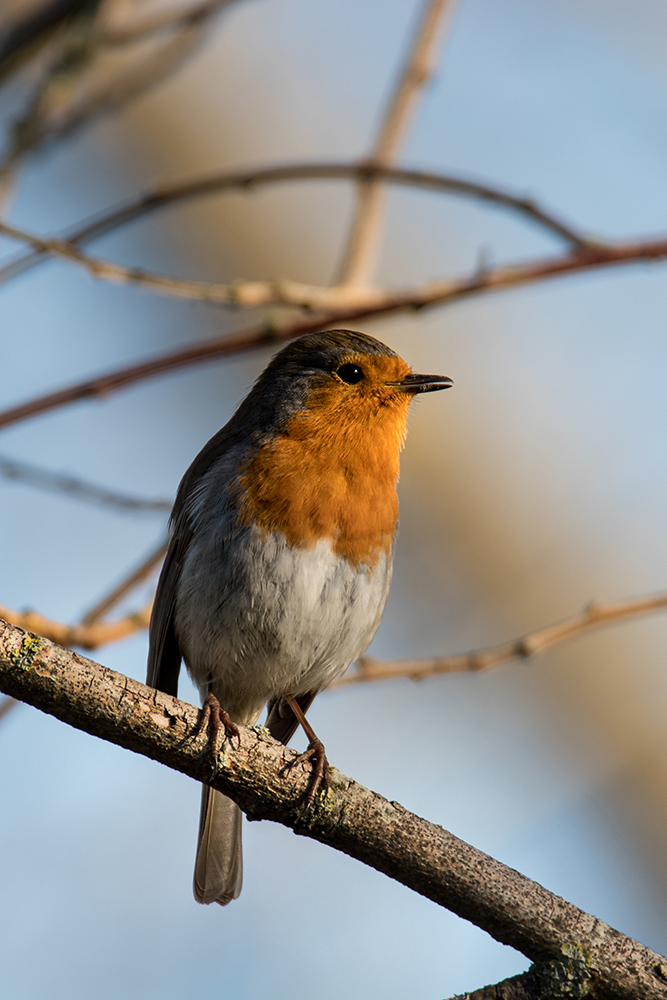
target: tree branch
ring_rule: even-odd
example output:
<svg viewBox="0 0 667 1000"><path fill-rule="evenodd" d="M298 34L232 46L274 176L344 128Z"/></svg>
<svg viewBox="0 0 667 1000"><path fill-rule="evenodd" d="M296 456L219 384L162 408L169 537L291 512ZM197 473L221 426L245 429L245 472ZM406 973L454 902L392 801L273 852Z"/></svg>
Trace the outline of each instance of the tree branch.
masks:
<svg viewBox="0 0 667 1000"><path fill-rule="evenodd" d="M112 590L95 604L81 619L81 626L91 626L96 623L123 599L135 587L149 577L152 572L162 563L167 549L167 541L162 541L158 547L151 551L147 557L118 583Z"/></svg>
<svg viewBox="0 0 667 1000"><path fill-rule="evenodd" d="M387 183L451 193L499 205L516 212L579 249L589 246L591 242L533 200L491 185L443 174L379 166L371 162L329 163L297 164L209 175L191 180L159 185L131 201L68 229L59 237L71 244L82 245L155 211L189 199L237 190L246 191L269 184L308 180L366 180L381 178ZM20 256L0 269L0 283L5 282L42 262L50 251L43 247Z"/></svg>
<svg viewBox="0 0 667 1000"><path fill-rule="evenodd" d="M649 613L667 608L667 591L611 603L592 601L586 606L581 614L498 645L463 654L425 659L381 662L368 657L361 658L356 669L348 672L335 682L335 686L354 684L401 677L416 680L438 674L486 670L517 658L527 659L552 647L586 634L605 625L641 617Z"/></svg>
<svg viewBox="0 0 667 1000"><path fill-rule="evenodd" d="M37 39L64 19L78 12L86 6L87 0L48 0L35 9L32 5L27 14L18 17L6 27L0 36L0 78L7 70L7 64L14 59Z"/></svg>
<svg viewBox="0 0 667 1000"><path fill-rule="evenodd" d="M577 947L565 946L561 958L555 959L548 963L536 963L525 973L450 999L453 1000L556 1000L567 997L571 1000L578 1000L590 994L591 976L586 964L586 958Z"/></svg>
<svg viewBox="0 0 667 1000"><path fill-rule="evenodd" d="M297 753L274 741L262 727L241 728L239 740L224 746L213 786L234 799L251 819L270 819L348 854L481 927L498 940L518 949L535 961L560 960L564 948L576 949L590 976L593 996L613 995L621 1000L667 1000L667 960L450 834L333 770L328 793L318 796L311 811L302 811L309 778L309 767L295 764ZM11 625L0 623L0 689L78 728L163 763L201 782L210 780L206 733L194 736L199 712L192 706L161 693Z"/></svg>
<svg viewBox="0 0 667 1000"><path fill-rule="evenodd" d="M425 0L421 20L408 57L388 105L370 157L371 161L385 167L390 166L395 158L419 99L433 72L439 32L451 0ZM338 284L364 286L370 284L380 237L386 190L382 183L376 179L360 182L358 189L356 210L343 258Z"/></svg>
<svg viewBox="0 0 667 1000"><path fill-rule="evenodd" d="M29 153L34 152L46 142L59 139L103 114L120 107L164 79L192 53L203 39L208 20L234 0L212 0L194 5L188 11L178 10L166 15L122 23L129 6L121 1L114 6L109 3L73 4L70 16L61 19L60 30L53 36L47 59L37 68L38 74L22 112L12 126L8 148L0 165L0 176L7 175ZM15 43L10 40L10 50L14 51Z"/></svg>
<svg viewBox="0 0 667 1000"><path fill-rule="evenodd" d="M295 306L305 310L332 310L380 307L390 299L399 297L408 302L426 305L432 295L439 295L443 287L449 288L453 282L433 282L407 290L392 291L359 286L355 283L343 284L332 287L309 285L286 279L267 281L237 281L231 284L177 278L155 273L143 268L122 265L85 253L73 242L55 238L41 237L0 221L0 232L9 238L29 244L36 251L65 259L87 270L94 278L118 284L139 285L157 293L181 299L207 302L222 305L253 308L272 305ZM583 252L598 252L605 247L601 244L589 250L587 245Z"/></svg>
<svg viewBox="0 0 667 1000"><path fill-rule="evenodd" d="M0 720L2 720L11 710L21 703L10 696L7 696L0 700Z"/></svg>
<svg viewBox="0 0 667 1000"><path fill-rule="evenodd" d="M554 1000L553 992L545 997L531 970L521 975L504 980L499 983L483 987L451 998L451 1000Z"/></svg>
<svg viewBox="0 0 667 1000"><path fill-rule="evenodd" d="M83 624L68 625L47 618L33 610L19 612L0 605L0 618L19 628L32 630L63 646L93 650L122 639L148 627L152 602L141 610L113 622L102 622L96 621L89 625Z"/></svg>
<svg viewBox="0 0 667 1000"><path fill-rule="evenodd" d="M463 278L430 283L405 291L369 291L364 300L360 289L355 304L327 310L306 318L292 318L269 325L262 324L223 337L210 339L188 348L165 354L143 363L127 367L34 399L0 413L0 428L81 399L101 396L156 375L245 351L283 342L303 334L337 326L341 323L451 303L476 294L529 284L552 277L616 265L660 260L667 257L667 239L663 237L656 240L634 243L596 245L575 253L483 270Z"/></svg>
<svg viewBox="0 0 667 1000"><path fill-rule="evenodd" d="M102 397L123 387L164 372L177 369L218 357L280 342L283 338L270 327L262 326L243 331L233 337L216 338L179 351L160 356L149 361L112 372L108 374L35 399L0 413L0 426L6 426L43 412L49 411L80 399ZM319 323L301 321L294 324L305 332L319 328Z"/></svg>
<svg viewBox="0 0 667 1000"><path fill-rule="evenodd" d="M238 0L204 0L198 3L188 3L183 6L165 10L151 16L140 18L125 24L106 26L101 30L99 40L104 45L122 45L142 39L163 31L173 31L199 24Z"/></svg>
<svg viewBox="0 0 667 1000"><path fill-rule="evenodd" d="M267 305L288 305L308 309L328 309L368 303L370 293L342 287L332 288L307 285L287 280L276 281L240 282L229 284L177 278L158 274L147 269L120 265L83 252L74 243L52 238L42 238L0 221L0 233L30 245L35 249L69 261L82 267L94 278L118 284L139 285L157 293L181 299L203 301L220 305L252 307ZM371 299L381 299L384 293L373 291Z"/></svg>
<svg viewBox="0 0 667 1000"><path fill-rule="evenodd" d="M487 670L515 659L527 659L560 644L582 636L603 626L634 619L667 608L667 591L609 603L591 601L581 614L501 644L462 654L413 660L379 661L364 655L357 665L330 686L335 687L398 678L420 680L433 675ZM31 629L59 644L92 650L121 639L137 630L148 627L150 605L139 612L114 622L97 624L103 616L160 564L167 546L163 543L100 601L74 626L49 619L32 610L19 612L0 607L0 616L18 626Z"/></svg>
<svg viewBox="0 0 667 1000"><path fill-rule="evenodd" d="M133 496L104 488L65 473L55 473L50 470L0 455L0 476L5 478L41 489L66 495L90 503L111 508L124 513L131 512L151 513L170 512L173 502L162 499L147 499Z"/></svg>

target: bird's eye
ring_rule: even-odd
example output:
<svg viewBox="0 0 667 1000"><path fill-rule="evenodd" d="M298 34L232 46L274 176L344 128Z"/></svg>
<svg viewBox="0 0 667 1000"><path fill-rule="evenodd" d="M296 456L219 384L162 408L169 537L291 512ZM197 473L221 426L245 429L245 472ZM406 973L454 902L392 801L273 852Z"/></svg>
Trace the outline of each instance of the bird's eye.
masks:
<svg viewBox="0 0 667 1000"><path fill-rule="evenodd" d="M344 382L348 384L356 384L363 380L365 376L363 371L357 364L348 363L340 366L334 373Z"/></svg>

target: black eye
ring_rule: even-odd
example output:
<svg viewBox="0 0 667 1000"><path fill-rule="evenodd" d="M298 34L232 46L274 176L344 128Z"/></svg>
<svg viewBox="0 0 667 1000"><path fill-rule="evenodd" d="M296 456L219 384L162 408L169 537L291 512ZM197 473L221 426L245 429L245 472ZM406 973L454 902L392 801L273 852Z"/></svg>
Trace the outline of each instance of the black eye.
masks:
<svg viewBox="0 0 667 1000"><path fill-rule="evenodd" d="M348 363L340 366L335 372L342 381L348 384L356 384L364 379L364 372L357 364Z"/></svg>

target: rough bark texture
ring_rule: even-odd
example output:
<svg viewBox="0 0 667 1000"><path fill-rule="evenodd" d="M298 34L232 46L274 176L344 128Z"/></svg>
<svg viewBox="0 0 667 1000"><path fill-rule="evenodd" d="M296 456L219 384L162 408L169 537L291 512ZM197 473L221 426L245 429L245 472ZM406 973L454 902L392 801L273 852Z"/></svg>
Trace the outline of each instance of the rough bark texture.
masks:
<svg viewBox="0 0 667 1000"><path fill-rule="evenodd" d="M547 963L535 963L527 972L464 994L458 995L450 1000L560 1000L566 998L577 1000L591 995L592 978L586 956L577 946L567 945L562 949L562 956Z"/></svg>
<svg viewBox="0 0 667 1000"><path fill-rule="evenodd" d="M667 960L438 827L364 787L333 769L329 793L318 795L310 812L302 812L309 774L307 765L292 766L296 753L275 742L263 728L241 729L240 739L224 745L213 785L238 802L250 819L270 819L355 857L483 928L500 942L511 945L537 963L563 963L564 955L581 983L577 992L558 992L555 984L553 995L642 1000L667 1000ZM206 735L193 736L199 710L19 628L0 621L0 689L76 727L151 758L201 781L210 778Z"/></svg>
<svg viewBox="0 0 667 1000"><path fill-rule="evenodd" d="M476 990L451 998L451 1000L552 1000L549 996L542 991L537 979L531 970L525 974L508 979L496 984L486 986Z"/></svg>

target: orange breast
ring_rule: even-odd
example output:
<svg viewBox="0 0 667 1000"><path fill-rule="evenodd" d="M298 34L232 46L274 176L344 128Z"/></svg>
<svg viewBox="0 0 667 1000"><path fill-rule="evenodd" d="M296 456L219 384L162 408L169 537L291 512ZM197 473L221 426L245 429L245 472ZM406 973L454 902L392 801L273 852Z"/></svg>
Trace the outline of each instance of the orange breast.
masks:
<svg viewBox="0 0 667 1000"><path fill-rule="evenodd" d="M410 368L398 358L386 357L363 361L368 376L359 387L333 383L330 376L315 387L304 410L297 414L274 440L261 447L246 466L240 481L245 490L241 506L241 523L257 523L264 531L283 533L291 546L311 548L322 538L329 540L334 551L354 565L362 563L372 567L391 548L399 516L396 486L399 470L399 453L404 439L409 397L383 386L385 381L402 379Z"/></svg>

